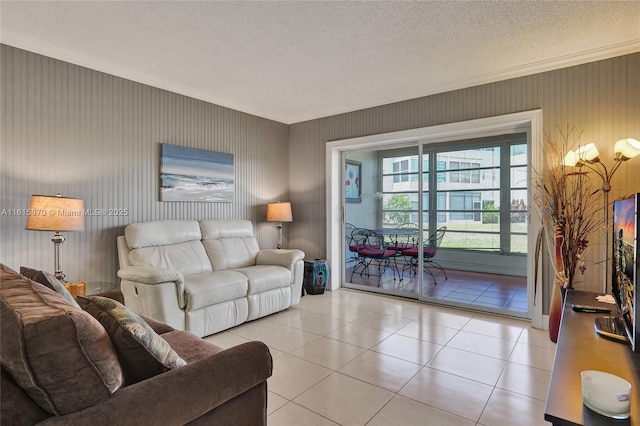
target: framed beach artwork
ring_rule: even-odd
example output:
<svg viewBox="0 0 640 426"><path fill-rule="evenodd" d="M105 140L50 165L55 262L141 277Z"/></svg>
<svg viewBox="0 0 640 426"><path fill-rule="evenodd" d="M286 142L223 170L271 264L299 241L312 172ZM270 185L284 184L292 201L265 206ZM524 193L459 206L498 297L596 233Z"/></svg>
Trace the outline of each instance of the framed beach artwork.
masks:
<svg viewBox="0 0 640 426"><path fill-rule="evenodd" d="M345 182L345 196L346 202L355 203L360 203L362 200L361 175L361 163L353 160L345 160L345 172L344 176Z"/></svg>
<svg viewBox="0 0 640 426"><path fill-rule="evenodd" d="M160 170L161 176L160 201L221 202L232 202L234 195L234 158L232 154L211 151L168 144L161 144L161 163Z"/></svg>

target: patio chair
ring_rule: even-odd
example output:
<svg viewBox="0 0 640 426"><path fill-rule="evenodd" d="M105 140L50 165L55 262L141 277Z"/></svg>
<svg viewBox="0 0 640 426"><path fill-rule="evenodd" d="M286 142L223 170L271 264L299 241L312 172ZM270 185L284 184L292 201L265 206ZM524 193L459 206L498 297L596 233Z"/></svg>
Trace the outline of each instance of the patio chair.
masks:
<svg viewBox="0 0 640 426"><path fill-rule="evenodd" d="M434 260L447 229L445 225L430 235L427 241L425 241L423 249L423 270L432 276L436 285L437 283L433 268L437 268L443 273L445 280L448 279L446 272L441 265ZM417 274L418 258L419 251L418 247L414 247L406 249L402 252L410 261L403 267L401 280L403 279L404 271L408 269L416 274Z"/></svg>
<svg viewBox="0 0 640 426"><path fill-rule="evenodd" d="M349 252L349 254L345 261L345 264L348 264L352 262L357 262L358 258L357 250L357 246L355 243L352 235L353 231L357 229L356 226L350 223L345 223L344 235L345 235L346 248Z"/></svg>
<svg viewBox="0 0 640 426"><path fill-rule="evenodd" d="M394 273L393 277L394 281L398 269L395 261L396 251L388 248L382 236L374 231L362 228L356 228L352 233L353 244L357 250L358 258L357 262L352 271L351 282L356 273L361 276L378 276L378 286L381 278L390 267ZM374 273L370 270L377 267L377 273Z"/></svg>

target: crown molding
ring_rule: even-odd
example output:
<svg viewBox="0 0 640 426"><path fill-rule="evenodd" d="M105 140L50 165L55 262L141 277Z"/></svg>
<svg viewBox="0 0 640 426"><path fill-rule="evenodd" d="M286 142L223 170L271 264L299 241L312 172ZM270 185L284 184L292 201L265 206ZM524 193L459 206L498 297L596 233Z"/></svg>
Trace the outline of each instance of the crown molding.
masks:
<svg viewBox="0 0 640 426"><path fill-rule="evenodd" d="M559 57L553 58L490 73L478 75L467 79L468 83L465 87L469 87L477 85L476 81L481 82L478 84L483 84L551 71L603 60L634 53L640 52L640 39L630 40L630 41L617 44L589 50Z"/></svg>
<svg viewBox="0 0 640 426"><path fill-rule="evenodd" d="M640 52L640 38L625 42L514 67L432 85L400 92L360 104L356 103L323 110L309 111L299 114L294 113L288 116L275 116L268 111L242 104L232 99L223 99L207 96L190 88L102 61L98 58L88 58L75 54L71 51L48 45L42 46L32 40L24 40L18 35L11 32L3 31L0 43L88 68L197 99L231 109L289 125L296 123L329 117L433 95L497 82L584 64Z"/></svg>
<svg viewBox="0 0 640 426"><path fill-rule="evenodd" d="M325 115L305 116L289 116L285 123L290 124L333 116L415 99L448 92L502 81L570 67L640 52L640 39L630 40L630 41L563 56L505 69L432 85L421 90L412 90L410 97L399 93L394 97L387 97L374 102L335 110Z"/></svg>

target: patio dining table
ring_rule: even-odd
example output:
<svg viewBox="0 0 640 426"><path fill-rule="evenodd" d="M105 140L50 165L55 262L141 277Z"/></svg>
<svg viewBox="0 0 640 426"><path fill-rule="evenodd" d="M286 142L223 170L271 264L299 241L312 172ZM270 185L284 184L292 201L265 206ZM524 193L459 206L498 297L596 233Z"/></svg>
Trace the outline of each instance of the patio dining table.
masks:
<svg viewBox="0 0 640 426"><path fill-rule="evenodd" d="M373 229L373 231L377 233L386 238L388 238L389 242L398 245L399 237L404 236L418 236L418 230L410 228L383 228L381 229Z"/></svg>
<svg viewBox="0 0 640 426"><path fill-rule="evenodd" d="M403 252L408 246L418 244L415 240L410 243L409 238L418 236L418 230L410 228L381 228L372 230L377 233L389 242L389 248L396 251L396 258L402 257L404 256ZM394 258L393 266L402 282L402 275L396 261ZM402 236L404 241L407 243L401 243L400 240ZM407 237L406 241L403 237Z"/></svg>

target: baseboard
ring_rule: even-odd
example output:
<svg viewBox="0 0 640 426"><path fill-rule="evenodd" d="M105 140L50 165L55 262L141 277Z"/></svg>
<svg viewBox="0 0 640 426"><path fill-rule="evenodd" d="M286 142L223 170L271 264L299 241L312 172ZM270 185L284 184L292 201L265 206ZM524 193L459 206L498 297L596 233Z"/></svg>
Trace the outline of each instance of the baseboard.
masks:
<svg viewBox="0 0 640 426"><path fill-rule="evenodd" d="M548 330L549 328L549 315L543 315L542 318L542 329L544 330Z"/></svg>

